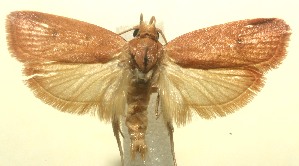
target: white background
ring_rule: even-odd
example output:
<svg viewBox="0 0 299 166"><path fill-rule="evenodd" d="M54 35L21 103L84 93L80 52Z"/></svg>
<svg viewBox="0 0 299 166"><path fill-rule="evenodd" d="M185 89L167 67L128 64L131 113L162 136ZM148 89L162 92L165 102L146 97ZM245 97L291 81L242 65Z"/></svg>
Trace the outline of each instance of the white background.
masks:
<svg viewBox="0 0 299 166"><path fill-rule="evenodd" d="M241 19L263 17L275 17L284 19L292 28L292 35L289 45L287 57L278 69L271 71L266 75L267 79L265 86L252 102L235 113L224 118L219 118L212 120L204 120L196 116L191 123L184 127L175 129L175 150L179 166L233 166L292 166L299 165L299 108L298 104L299 94L299 69L298 65L299 59L299 30L299 12L296 0L253 0L247 1L233 0L225 1L207 0L203 1L197 0L192 1L130 0L117 1L113 0L106 1L96 0L53 0L49 1L35 0L11 0L6 2L0 1L0 81L0 165L23 166L47 166L70 165L75 166L84 165L93 166L97 165L110 166L119 165L120 157L110 124L106 124L91 116L78 116L60 112L40 101L33 94L22 82L21 64L11 57L7 49L5 34L5 19L9 12L19 10L28 10L39 11L73 18L95 24L114 31L121 26L128 26L138 24L140 12L144 14L145 21L154 15L159 23L163 23L165 35L169 41L182 34L204 27Z"/></svg>

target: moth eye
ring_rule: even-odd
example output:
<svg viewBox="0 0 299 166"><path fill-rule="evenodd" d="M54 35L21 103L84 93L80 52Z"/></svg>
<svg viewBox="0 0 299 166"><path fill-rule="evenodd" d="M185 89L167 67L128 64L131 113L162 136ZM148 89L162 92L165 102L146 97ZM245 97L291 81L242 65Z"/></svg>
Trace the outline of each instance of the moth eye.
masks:
<svg viewBox="0 0 299 166"><path fill-rule="evenodd" d="M133 37L136 37L138 34L139 33L139 29L135 29L137 30L134 30L133 35Z"/></svg>

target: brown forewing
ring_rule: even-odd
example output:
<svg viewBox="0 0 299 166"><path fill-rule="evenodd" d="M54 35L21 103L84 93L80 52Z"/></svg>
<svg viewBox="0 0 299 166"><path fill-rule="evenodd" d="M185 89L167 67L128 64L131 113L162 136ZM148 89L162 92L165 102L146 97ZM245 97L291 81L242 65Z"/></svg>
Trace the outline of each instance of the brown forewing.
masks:
<svg viewBox="0 0 299 166"><path fill-rule="evenodd" d="M19 11L17 12L12 12L7 18L6 28L8 33L7 37L10 50L17 59L26 63L31 62L42 61L46 62L50 61L84 63L105 63L119 55L126 42L122 37L110 31L100 27L80 21L55 15L29 11Z"/></svg>
<svg viewBox="0 0 299 166"><path fill-rule="evenodd" d="M262 71L265 71L272 67L274 67L281 62L281 61L285 56L286 45L290 34L290 27L282 20L274 18L265 19L261 18L259 19L237 21L194 31L181 36L169 42L165 47L166 53L175 63L183 67L190 68L206 69L221 68L232 68L246 66L253 66Z"/></svg>

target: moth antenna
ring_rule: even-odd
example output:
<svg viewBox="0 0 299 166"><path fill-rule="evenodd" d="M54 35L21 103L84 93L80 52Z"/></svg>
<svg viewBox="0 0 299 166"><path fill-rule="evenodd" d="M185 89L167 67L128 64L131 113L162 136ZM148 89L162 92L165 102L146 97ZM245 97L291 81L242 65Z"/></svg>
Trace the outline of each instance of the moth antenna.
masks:
<svg viewBox="0 0 299 166"><path fill-rule="evenodd" d="M140 25L143 21L143 14L141 12L140 17Z"/></svg>
<svg viewBox="0 0 299 166"><path fill-rule="evenodd" d="M134 27L123 31L117 34L120 35L121 35L130 31L134 30L139 29L139 24L138 26L134 26Z"/></svg>
<svg viewBox="0 0 299 166"><path fill-rule="evenodd" d="M155 26L156 20L154 16L153 15L150 20L149 24L154 24Z"/></svg>

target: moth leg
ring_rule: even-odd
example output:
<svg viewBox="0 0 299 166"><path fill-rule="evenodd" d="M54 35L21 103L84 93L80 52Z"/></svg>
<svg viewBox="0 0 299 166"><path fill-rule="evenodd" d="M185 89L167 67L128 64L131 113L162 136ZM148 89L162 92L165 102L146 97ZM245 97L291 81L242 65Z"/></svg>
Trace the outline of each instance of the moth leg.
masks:
<svg viewBox="0 0 299 166"><path fill-rule="evenodd" d="M132 31L138 29L138 26L134 26L134 27L123 31L117 34L120 35L121 35L130 31Z"/></svg>
<svg viewBox="0 0 299 166"><path fill-rule="evenodd" d="M167 42L166 37L165 36L162 30L161 30L157 28L156 27L157 32L161 34L163 39L166 44Z"/></svg>
<svg viewBox="0 0 299 166"><path fill-rule="evenodd" d="M173 122L167 122L167 125L166 123L168 131L170 139L171 149L173 158L174 166L177 166L175 155L174 148L173 134L174 130L172 123Z"/></svg>
<svg viewBox="0 0 299 166"><path fill-rule="evenodd" d="M159 105L160 97L159 92L156 99L156 104L155 111L156 121L160 116L159 109Z"/></svg>
<svg viewBox="0 0 299 166"><path fill-rule="evenodd" d="M120 138L120 133L123 137L123 134L120 129L120 122L118 118L113 118L112 124L114 136L116 137L116 139L118 146L121 158L121 160L122 166L124 166L124 158L123 151Z"/></svg>

